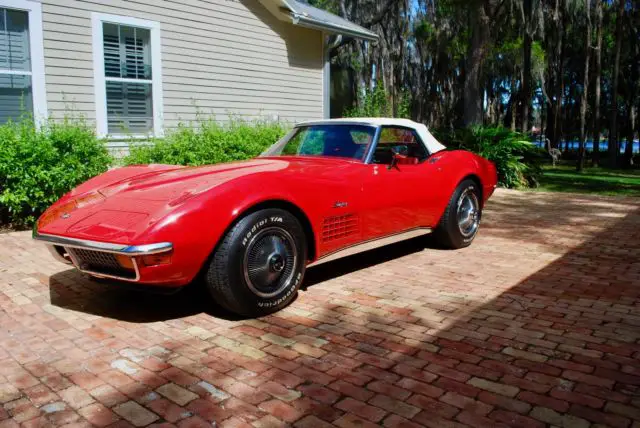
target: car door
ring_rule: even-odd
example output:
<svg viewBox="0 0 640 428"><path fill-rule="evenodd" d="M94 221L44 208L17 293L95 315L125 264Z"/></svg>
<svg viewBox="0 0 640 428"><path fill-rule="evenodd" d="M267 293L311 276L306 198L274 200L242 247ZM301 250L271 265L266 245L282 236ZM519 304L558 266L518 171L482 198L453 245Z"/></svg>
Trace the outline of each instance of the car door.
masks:
<svg viewBox="0 0 640 428"><path fill-rule="evenodd" d="M363 181L364 202L363 211L363 239L370 239L400 232L419 227L431 227L437 221L434 209L436 203L433 189L438 187L440 179L440 172L437 161L431 163L426 147L414 129L397 126L384 126L380 131L376 146L372 149Z"/></svg>
<svg viewBox="0 0 640 428"><path fill-rule="evenodd" d="M322 157L315 160L311 157L308 161L322 166L314 169L308 168L314 184L303 191L305 199L309 199L307 214L311 217L318 231L318 250L320 255L325 255L358 243L362 240L363 218L363 179L367 175L368 167L363 161L364 156L373 139L376 131L375 127L349 124L337 124L330 127L325 126L318 130L312 130L315 135L309 135L310 146L304 151L323 153ZM337 154L351 153L348 157ZM335 157L328 156L335 153Z"/></svg>

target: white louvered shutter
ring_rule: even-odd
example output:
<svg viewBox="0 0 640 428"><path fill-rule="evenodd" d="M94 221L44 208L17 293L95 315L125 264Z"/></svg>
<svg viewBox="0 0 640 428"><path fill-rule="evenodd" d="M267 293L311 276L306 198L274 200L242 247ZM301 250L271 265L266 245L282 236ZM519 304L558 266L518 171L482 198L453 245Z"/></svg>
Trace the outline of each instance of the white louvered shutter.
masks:
<svg viewBox="0 0 640 428"><path fill-rule="evenodd" d="M0 8L0 124L12 120L18 120L22 114L29 114L33 112L33 105L28 17L28 12L24 11Z"/></svg>
<svg viewBox="0 0 640 428"><path fill-rule="evenodd" d="M153 130L153 116L151 62L150 41L150 30L114 24L104 23L103 32L103 39L107 104L108 130L109 134L120 134L124 133L141 134L147 133Z"/></svg>

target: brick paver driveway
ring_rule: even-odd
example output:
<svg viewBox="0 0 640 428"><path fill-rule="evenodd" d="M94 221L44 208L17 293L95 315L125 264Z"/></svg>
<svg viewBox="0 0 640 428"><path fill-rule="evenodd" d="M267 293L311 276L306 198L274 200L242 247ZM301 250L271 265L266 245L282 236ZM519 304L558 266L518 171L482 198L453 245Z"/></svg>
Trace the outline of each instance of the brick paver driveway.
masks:
<svg viewBox="0 0 640 428"><path fill-rule="evenodd" d="M302 427L383 425L388 426L590 426L640 427L640 200L499 191L486 210L482 232L472 247L461 251L441 251L416 240L309 270L306 289L288 310L260 320L237 320L213 308L196 288L171 297L140 294L94 283L54 261L40 244L33 243L26 232L0 235L0 426L95 425L140 426L158 422L183 426L277 426L290 424Z"/></svg>

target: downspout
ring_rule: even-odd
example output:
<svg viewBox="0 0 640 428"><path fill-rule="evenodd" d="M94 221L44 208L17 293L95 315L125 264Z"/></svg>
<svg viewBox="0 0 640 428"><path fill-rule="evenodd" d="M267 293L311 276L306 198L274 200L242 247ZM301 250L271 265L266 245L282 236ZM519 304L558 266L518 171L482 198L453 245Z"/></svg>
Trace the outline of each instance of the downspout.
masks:
<svg viewBox="0 0 640 428"><path fill-rule="evenodd" d="M330 109L331 72L330 65L331 51L336 48L341 44L343 39L342 35L338 34L339 35L324 35L324 44L323 55L324 59L323 78L323 115L325 119L329 119L331 114Z"/></svg>

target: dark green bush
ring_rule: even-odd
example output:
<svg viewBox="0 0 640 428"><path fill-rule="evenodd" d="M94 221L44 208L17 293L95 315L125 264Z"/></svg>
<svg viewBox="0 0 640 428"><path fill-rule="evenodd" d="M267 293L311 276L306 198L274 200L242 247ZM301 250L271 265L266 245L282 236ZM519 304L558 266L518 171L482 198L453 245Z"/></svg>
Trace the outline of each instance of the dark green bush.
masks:
<svg viewBox="0 0 640 428"><path fill-rule="evenodd" d="M131 154L122 160L126 165L157 163L183 165L201 165L248 159L256 156L285 135L289 128L286 124L273 121L247 121L239 119L234 119L228 123L221 124L212 120L206 120L200 121L193 125L181 124L177 129L170 131L164 139L153 140L150 144L131 147Z"/></svg>
<svg viewBox="0 0 640 428"><path fill-rule="evenodd" d="M358 118L367 117L385 117L410 118L411 114L410 98L408 93L402 91L398 96L395 115L391 96L386 90L382 82L378 82L373 89L366 89L364 93L360 98L358 105L346 111L344 115L346 117Z"/></svg>
<svg viewBox="0 0 640 428"><path fill-rule="evenodd" d="M494 162L497 168L499 185L510 188L529 187L537 187L542 171L540 164L542 159L542 152L522 134L502 127L472 127L436 133L438 139L450 149L464 149L478 154Z"/></svg>
<svg viewBox="0 0 640 428"><path fill-rule="evenodd" d="M0 127L0 223L10 223L18 227L29 226L50 205L75 186L107 170L111 159L103 143L96 138L94 130L81 120L67 119L61 122L50 122L37 129L29 118L17 123L10 122Z"/></svg>

